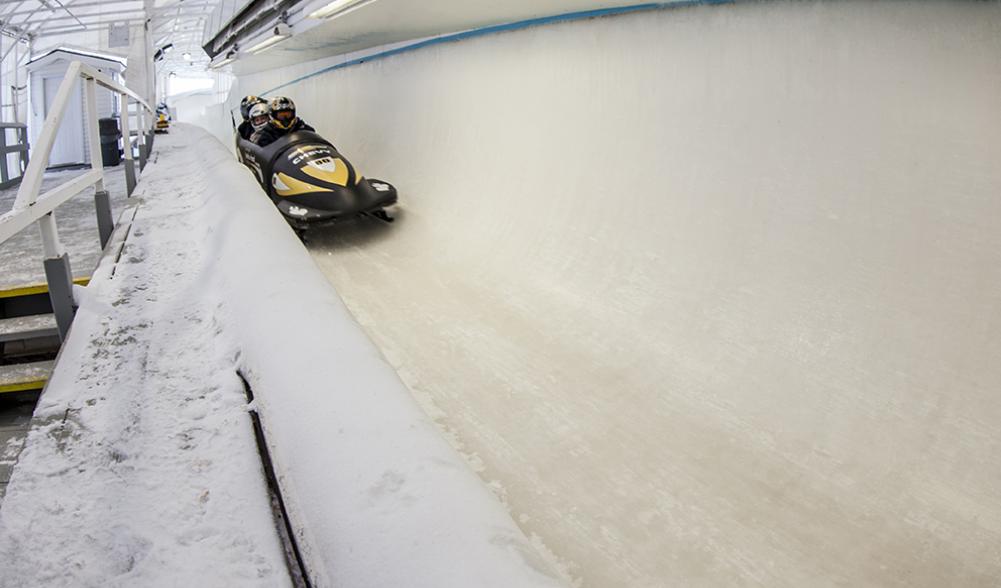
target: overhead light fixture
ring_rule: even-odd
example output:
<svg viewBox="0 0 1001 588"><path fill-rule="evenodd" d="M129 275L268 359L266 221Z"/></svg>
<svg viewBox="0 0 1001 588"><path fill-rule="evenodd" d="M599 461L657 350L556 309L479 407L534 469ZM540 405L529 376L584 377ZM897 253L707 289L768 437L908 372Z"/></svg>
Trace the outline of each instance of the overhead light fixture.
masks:
<svg viewBox="0 0 1001 588"><path fill-rule="evenodd" d="M169 74L169 78L176 78L177 76L176 72L171 71Z"/></svg>
<svg viewBox="0 0 1001 588"><path fill-rule="evenodd" d="M251 53L260 53L291 37L292 36L290 27L284 23L280 23L274 27L271 35L260 42L248 48L247 51Z"/></svg>
<svg viewBox="0 0 1001 588"><path fill-rule="evenodd" d="M183 60L188 62L192 61L192 56L190 52L186 52L182 54L182 56Z"/></svg>
<svg viewBox="0 0 1001 588"><path fill-rule="evenodd" d="M208 68L214 70L220 68L233 62L237 59L237 54L236 50L231 50L220 61L213 63L209 62Z"/></svg>
<svg viewBox="0 0 1001 588"><path fill-rule="evenodd" d="M309 14L307 17L317 19L330 19L344 14L354 9L360 8L377 0L335 0L325 6Z"/></svg>

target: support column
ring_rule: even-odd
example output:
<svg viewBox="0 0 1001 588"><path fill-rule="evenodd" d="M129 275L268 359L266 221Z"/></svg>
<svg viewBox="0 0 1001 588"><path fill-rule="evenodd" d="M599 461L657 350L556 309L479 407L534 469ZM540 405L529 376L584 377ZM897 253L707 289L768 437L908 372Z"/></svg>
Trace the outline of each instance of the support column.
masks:
<svg viewBox="0 0 1001 588"><path fill-rule="evenodd" d="M38 220L41 233L45 258L43 263L47 281L50 299L61 340L65 340L71 325L76 309L72 291L72 274L68 255L63 249L58 237L55 221L51 212Z"/></svg>
<svg viewBox="0 0 1001 588"><path fill-rule="evenodd" d="M110 198L109 194L107 190L99 190L95 192L95 205L97 216L99 235L102 250L106 246L111 236L114 229L114 222Z"/></svg>
<svg viewBox="0 0 1001 588"><path fill-rule="evenodd" d="M120 118L120 123L123 140L123 150L127 192L127 196L131 197L136 185L136 176L135 163L133 157L131 138L131 129L128 100L128 94L121 94L121 101L122 106ZM137 103L137 109L142 107Z"/></svg>
<svg viewBox="0 0 1001 588"><path fill-rule="evenodd" d="M140 173L144 170L147 159L147 154L144 127L144 111L142 105L137 102L137 139L139 158Z"/></svg>
<svg viewBox="0 0 1001 588"><path fill-rule="evenodd" d="M109 240L114 228L114 223L109 194L104 185L104 173L103 154L101 146L98 113L96 103L96 80L92 78L84 79L87 115L87 126L91 163L91 168L101 173L100 179L96 182L94 195L100 242L102 250Z"/></svg>

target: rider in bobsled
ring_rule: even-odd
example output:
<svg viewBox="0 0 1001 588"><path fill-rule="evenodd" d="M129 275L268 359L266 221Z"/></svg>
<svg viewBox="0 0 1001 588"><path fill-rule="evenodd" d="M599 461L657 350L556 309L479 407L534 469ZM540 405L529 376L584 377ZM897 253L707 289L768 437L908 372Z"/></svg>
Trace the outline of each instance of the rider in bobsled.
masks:
<svg viewBox="0 0 1001 588"><path fill-rule="evenodd" d="M263 98L253 95L248 95L241 100L240 107L240 112L243 120L237 128L237 132L242 139L246 140L250 139L254 129L249 120L251 108L257 104L262 104L267 105L267 101Z"/></svg>
<svg viewBox="0 0 1001 588"><path fill-rule="evenodd" d="M253 134L251 140L259 146L264 147L272 143L283 136L299 131L312 131L316 130L296 115L296 108L294 103L290 98L281 96L272 99L269 106L270 112L270 120L267 126Z"/></svg>
<svg viewBox="0 0 1001 588"><path fill-rule="evenodd" d="M252 106L249 112L249 122L252 128L252 133L249 138L251 142L258 144L262 131L268 126L270 119L270 109L268 103L257 103Z"/></svg>

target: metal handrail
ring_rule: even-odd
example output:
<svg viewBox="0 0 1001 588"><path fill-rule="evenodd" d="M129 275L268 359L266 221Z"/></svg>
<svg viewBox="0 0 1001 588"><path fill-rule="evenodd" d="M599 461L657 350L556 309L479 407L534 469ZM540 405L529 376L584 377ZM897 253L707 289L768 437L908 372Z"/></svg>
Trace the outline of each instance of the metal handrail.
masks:
<svg viewBox="0 0 1001 588"><path fill-rule="evenodd" d="M132 194L136 181L129 126L129 99L137 104L140 170L144 167L152 142L154 118L152 108L138 94L88 65L76 60L70 65L59 87L23 175L12 210L0 216L0 243L4 242L34 222L38 222L42 237L45 271L54 313L61 338L66 336L76 308L72 293L72 277L67 253L60 241L52 213L58 206L89 187L94 186L99 231L102 249L107 243L114 227L108 193L105 189L96 100L96 87L100 85L118 94L122 103L121 130L126 142L124 153L128 196ZM85 90L88 144L91 158L91 170L67 181L43 194L39 194L45 170L75 84L81 79Z"/></svg>

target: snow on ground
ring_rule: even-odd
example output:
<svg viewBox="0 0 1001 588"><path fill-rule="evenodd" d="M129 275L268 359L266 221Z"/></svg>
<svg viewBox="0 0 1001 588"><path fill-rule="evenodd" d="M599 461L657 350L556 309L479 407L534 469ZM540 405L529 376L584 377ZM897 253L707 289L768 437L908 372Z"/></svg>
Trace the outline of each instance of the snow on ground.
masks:
<svg viewBox="0 0 1001 588"><path fill-rule="evenodd" d="M175 124L170 135L158 141L159 162L146 170L136 194L141 202L119 262L106 257L89 287L79 289L81 307L53 377L39 402L34 423L0 509L0 585L285 585L288 579L267 500L238 370L250 381L307 571L316 586L378 587L555 586L561 582L503 508L442 437L359 327L249 174L221 144L199 129Z"/></svg>
<svg viewBox="0 0 1001 588"><path fill-rule="evenodd" d="M279 586L289 583L267 496L242 386L236 374L233 344L223 336L216 315L222 300L205 282L214 272L213 259L202 243L207 228L194 223L193 214L206 198L202 183L183 180L199 177L198 158L179 152L176 142L164 137L158 145L163 161L147 170L135 195L143 200L119 263L102 274L82 294L72 333L61 353L58 368L36 408L35 421L0 510L0 586L55 585L242 585Z"/></svg>
<svg viewBox="0 0 1001 588"><path fill-rule="evenodd" d="M89 276L96 265L101 253L93 193L92 187L75 196L58 208L55 214L60 239L69 255L74 277ZM10 287L44 282L45 278L42 260L42 250L39 230L32 225L0 245L0 289ZM111 198L113 218L117 217L127 201L124 166L124 162L118 166L104 168L105 186ZM46 173L42 183L40 195L88 171L87 169L69 169ZM14 186L0 192L0 214L10 211L19 187Z"/></svg>

